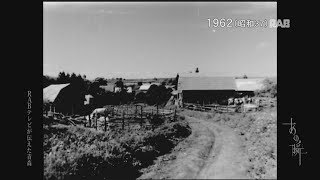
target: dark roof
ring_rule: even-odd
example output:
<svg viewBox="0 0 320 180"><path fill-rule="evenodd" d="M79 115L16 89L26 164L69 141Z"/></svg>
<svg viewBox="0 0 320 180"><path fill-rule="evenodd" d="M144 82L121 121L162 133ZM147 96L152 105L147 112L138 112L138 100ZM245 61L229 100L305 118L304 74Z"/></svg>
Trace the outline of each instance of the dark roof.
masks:
<svg viewBox="0 0 320 180"><path fill-rule="evenodd" d="M179 77L178 84L178 91L187 90L235 90L237 89L234 78L232 77Z"/></svg>

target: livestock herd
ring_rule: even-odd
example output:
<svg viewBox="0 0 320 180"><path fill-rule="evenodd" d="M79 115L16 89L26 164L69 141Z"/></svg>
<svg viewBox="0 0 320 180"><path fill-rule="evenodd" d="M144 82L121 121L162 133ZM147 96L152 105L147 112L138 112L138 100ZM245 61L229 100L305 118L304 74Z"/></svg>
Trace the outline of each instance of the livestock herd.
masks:
<svg viewBox="0 0 320 180"><path fill-rule="evenodd" d="M244 97L240 98L229 98L228 101L228 105L237 105L248 104L252 104L259 105L261 103L261 99L255 99L251 97ZM88 116L90 116L90 119L97 118L98 118L102 116L107 116L105 115L109 113L110 109L103 107L105 108L100 108L94 109L92 113ZM89 117L86 117L86 120L89 120ZM107 120L109 119L108 117Z"/></svg>
<svg viewBox="0 0 320 180"><path fill-rule="evenodd" d="M260 99L255 99L250 97L246 98L248 97L243 97L241 98L229 98L228 101L228 105L238 105L247 104L251 104L253 103L258 105L261 101Z"/></svg>

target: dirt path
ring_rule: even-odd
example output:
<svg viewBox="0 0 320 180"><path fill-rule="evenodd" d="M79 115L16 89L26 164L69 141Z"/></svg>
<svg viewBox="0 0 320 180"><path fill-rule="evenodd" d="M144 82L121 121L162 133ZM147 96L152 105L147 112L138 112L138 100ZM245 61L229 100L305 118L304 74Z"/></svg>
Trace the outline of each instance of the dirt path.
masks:
<svg viewBox="0 0 320 180"><path fill-rule="evenodd" d="M235 132L229 127L218 125L214 123L190 117L185 118L189 122L192 129L192 134L174 150L170 156L172 160L163 163L155 167L147 173L146 173L138 179L150 178L161 179L159 178L182 179L250 179L247 175L248 162L248 158L243 151L240 140Z"/></svg>
<svg viewBox="0 0 320 180"><path fill-rule="evenodd" d="M216 139L213 149L211 153L206 161L206 165L199 173L197 178L204 179L248 179L247 173L248 163L248 158L244 152L241 146L241 142L237 134L233 130L228 127L217 125L210 122L210 129L215 133Z"/></svg>

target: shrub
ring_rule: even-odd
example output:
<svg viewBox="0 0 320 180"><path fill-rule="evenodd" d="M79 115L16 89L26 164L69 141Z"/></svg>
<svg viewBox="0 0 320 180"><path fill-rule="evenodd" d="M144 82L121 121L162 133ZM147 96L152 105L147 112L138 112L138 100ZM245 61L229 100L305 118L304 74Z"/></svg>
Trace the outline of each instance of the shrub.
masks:
<svg viewBox="0 0 320 180"><path fill-rule="evenodd" d="M276 82L269 79L265 79L263 82L264 88L255 92L255 95L261 97L277 97L277 84Z"/></svg>
<svg viewBox="0 0 320 180"><path fill-rule="evenodd" d="M100 132L93 130L80 127L61 125L44 126L44 179L88 179L95 176L95 179L112 179L116 178L125 179L137 177L141 174L138 170L152 164L155 158L168 152L181 140L191 134L191 130L186 121L176 121L178 122L165 123L159 126L153 131L143 128L139 130L117 130L106 132ZM117 173L120 171L125 173Z"/></svg>
<svg viewBox="0 0 320 180"><path fill-rule="evenodd" d="M185 116L183 115L179 115L178 118L180 120L185 120Z"/></svg>
<svg viewBox="0 0 320 180"><path fill-rule="evenodd" d="M158 85L151 85L146 94L146 100L147 104L151 105L155 105L156 104L161 105L166 104L169 99L170 99L171 95L171 90L166 88L164 85L156 86Z"/></svg>

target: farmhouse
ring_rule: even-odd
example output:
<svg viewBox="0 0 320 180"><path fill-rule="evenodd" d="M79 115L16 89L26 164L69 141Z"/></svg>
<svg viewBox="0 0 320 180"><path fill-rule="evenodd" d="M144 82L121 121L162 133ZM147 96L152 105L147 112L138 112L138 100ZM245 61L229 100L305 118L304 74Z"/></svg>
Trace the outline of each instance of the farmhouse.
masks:
<svg viewBox="0 0 320 180"><path fill-rule="evenodd" d="M81 93L78 89L77 87L73 86L69 83L65 84L54 84L47 87L43 89L43 97L44 109L45 111L58 112L64 114L73 114L81 112L84 106L85 97Z"/></svg>
<svg viewBox="0 0 320 180"><path fill-rule="evenodd" d="M235 79L235 81L237 88L237 95L238 97L242 97L246 96L250 97L254 96L254 91L262 89L264 86L263 87L263 82L264 78L252 78L248 79Z"/></svg>
<svg viewBox="0 0 320 180"><path fill-rule="evenodd" d="M214 103L215 104L223 104L227 103L227 99L234 96L237 88L233 77L216 77L194 76L189 77L179 77L178 84L178 89L177 87L179 103L191 103L210 104Z"/></svg>

